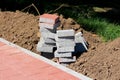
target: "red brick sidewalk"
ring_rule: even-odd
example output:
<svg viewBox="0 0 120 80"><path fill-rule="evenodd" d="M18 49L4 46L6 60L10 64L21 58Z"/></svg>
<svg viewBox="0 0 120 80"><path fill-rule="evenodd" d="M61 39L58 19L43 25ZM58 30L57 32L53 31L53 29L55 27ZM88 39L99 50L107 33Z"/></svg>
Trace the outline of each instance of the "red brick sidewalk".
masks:
<svg viewBox="0 0 120 80"><path fill-rule="evenodd" d="M13 47L6 44L0 41L0 80L83 80L83 78L80 78L66 72L65 71L58 68L54 66L49 64L46 62L34 57L30 55L26 54L27 53L23 51L18 48ZM87 79L88 78L85 79L84 77L84 80L90 80L89 78ZM60 65L58 64L57 64L58 66Z"/></svg>

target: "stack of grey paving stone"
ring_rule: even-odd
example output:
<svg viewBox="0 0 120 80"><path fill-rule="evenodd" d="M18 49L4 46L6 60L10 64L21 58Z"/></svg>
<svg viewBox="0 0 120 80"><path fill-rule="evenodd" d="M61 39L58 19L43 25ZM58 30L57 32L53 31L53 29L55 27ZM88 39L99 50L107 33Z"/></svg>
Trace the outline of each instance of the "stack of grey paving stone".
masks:
<svg viewBox="0 0 120 80"><path fill-rule="evenodd" d="M75 31L72 29L68 30L58 30L56 34L55 40L56 40L57 49L54 53L54 56L58 58L59 62L62 64L71 62L75 62L76 61L76 57L73 57L72 55L75 50L75 36L74 38L75 34Z"/></svg>
<svg viewBox="0 0 120 80"><path fill-rule="evenodd" d="M44 14L40 16L39 23L40 30L39 30L41 34L40 40L37 45L37 51L40 52L53 53L53 48L56 47L57 47L57 49L54 53L54 57L58 58L58 62L65 66L69 63L77 61L76 60L76 53L82 52L80 53L87 51L88 49L87 47L88 45L83 36L82 32L79 32L75 34L75 31L73 29L67 30L57 30L57 33L56 30L57 28L60 24L59 17L55 15L48 14Z"/></svg>
<svg viewBox="0 0 120 80"><path fill-rule="evenodd" d="M50 14L44 14L40 16L39 23L40 30L39 30L41 34L40 40L37 45L37 51L40 52L44 52L53 53L53 48L56 47L55 37L56 33L55 35L57 27L60 25L59 18L58 16Z"/></svg>

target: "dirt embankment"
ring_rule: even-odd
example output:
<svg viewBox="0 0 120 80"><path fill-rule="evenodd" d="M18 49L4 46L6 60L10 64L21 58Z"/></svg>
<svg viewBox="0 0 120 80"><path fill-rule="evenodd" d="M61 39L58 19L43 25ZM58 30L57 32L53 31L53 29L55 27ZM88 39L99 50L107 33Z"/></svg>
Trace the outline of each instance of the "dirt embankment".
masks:
<svg viewBox="0 0 120 80"><path fill-rule="evenodd" d="M38 32L38 17L35 17L34 15L22 13L23 12L16 11L18 12L0 12L0 37L2 37L12 42L21 46L25 48L34 51L32 52L36 52L36 48L35 50L36 47L35 47L39 39L36 36L36 32Z"/></svg>
<svg viewBox="0 0 120 80"><path fill-rule="evenodd" d="M101 44L95 49L96 48L92 49L88 49L90 50L86 53L85 53L78 58L76 62L71 64L69 67L75 70L75 71L80 72L84 74L93 78L93 79L100 80L119 80L120 78L119 74L120 76L120 38L119 38L117 39L112 42L106 43L107 44L103 43Z"/></svg>
<svg viewBox="0 0 120 80"><path fill-rule="evenodd" d="M89 44L89 48L88 52L82 53L75 63L70 64L68 67L80 73L82 73L94 79L99 80L120 80L120 76L119 78L120 72L120 38L117 39L111 42L105 43L103 43L99 37L99 36L96 35L86 31L85 30L81 28L82 27L75 22L75 21L70 18L66 19L64 19L62 15L60 16L62 25L57 29L73 29L77 32L83 30L84 36L86 40L87 40ZM36 53L36 45L39 40L39 39L37 36L37 32L39 32L38 23L38 21L39 17L31 14L24 13L17 11L15 12L0 12L0 37L5 38L5 39L14 43L20 46L30 50Z"/></svg>

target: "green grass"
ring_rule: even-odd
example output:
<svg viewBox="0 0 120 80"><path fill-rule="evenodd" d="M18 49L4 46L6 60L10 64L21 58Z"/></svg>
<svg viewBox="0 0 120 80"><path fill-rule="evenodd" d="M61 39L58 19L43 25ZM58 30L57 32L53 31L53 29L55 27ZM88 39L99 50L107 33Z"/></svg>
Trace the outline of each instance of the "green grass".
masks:
<svg viewBox="0 0 120 80"><path fill-rule="evenodd" d="M90 19L83 18L79 18L77 19L78 23L82 24L84 29L88 31L90 31L99 35L103 38L104 41L114 40L115 38L120 37L120 25L119 25L112 23L111 23L104 19L96 18L88 18Z"/></svg>
<svg viewBox="0 0 120 80"><path fill-rule="evenodd" d="M95 12L93 11L92 7L90 7L86 5L82 5L80 6L78 7L80 8L67 7L67 8L65 7L58 10L57 13L62 14L66 17L64 18L66 18L70 17L74 19L81 25L83 25L83 28L88 31L90 31L96 34L97 34L103 38L103 41L108 41L113 40L119 37L120 37L120 25L114 23L110 23L107 19L99 18L98 17L99 15Z"/></svg>

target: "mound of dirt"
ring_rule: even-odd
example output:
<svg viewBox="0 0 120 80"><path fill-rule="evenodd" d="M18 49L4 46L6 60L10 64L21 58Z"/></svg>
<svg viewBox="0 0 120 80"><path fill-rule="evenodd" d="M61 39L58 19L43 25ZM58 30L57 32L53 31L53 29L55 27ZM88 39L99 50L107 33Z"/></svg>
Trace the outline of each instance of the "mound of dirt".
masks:
<svg viewBox="0 0 120 80"><path fill-rule="evenodd" d="M96 80L119 80L120 78L119 74L120 76L120 38L117 39L111 42L105 44L105 43L100 44L95 51L93 48L93 50L91 49L92 50L88 49L90 50L86 53L85 53L78 58L76 62L71 64L70 66L69 64L69 68L71 68L78 72L80 72Z"/></svg>
<svg viewBox="0 0 120 80"><path fill-rule="evenodd" d="M39 32L38 27L38 17L37 17L33 15L24 13L17 11L15 12L0 12L0 37L2 37L6 39L7 40L8 40L25 48L34 51L32 52L36 52L36 47L35 47L39 39L36 37L38 30Z"/></svg>
<svg viewBox="0 0 120 80"><path fill-rule="evenodd" d="M73 29L77 32L81 31L82 30L85 38L88 41L89 45L89 51L81 54L80 55L75 63L70 64L68 67L80 73L82 73L94 79L99 80L118 80L120 79L119 74L120 76L120 67L119 69L120 63L119 64L120 57L120 38L113 41L114 42L103 43L100 38L100 37L96 35L86 31L85 30L81 28L81 26L74 21L74 20L70 18L66 19L61 15L60 16L61 24L59 28L57 29ZM39 29L38 25L39 21L39 16L35 16L31 14L25 13L18 11L14 12L0 12L0 37L5 38L5 39L14 43L18 45L34 52L37 53L36 50L36 44L37 44L39 40L38 35Z"/></svg>

